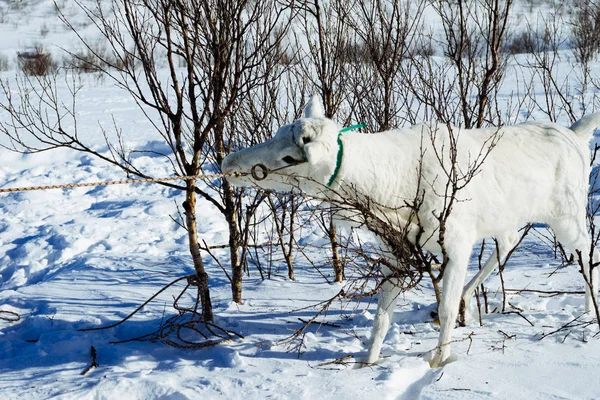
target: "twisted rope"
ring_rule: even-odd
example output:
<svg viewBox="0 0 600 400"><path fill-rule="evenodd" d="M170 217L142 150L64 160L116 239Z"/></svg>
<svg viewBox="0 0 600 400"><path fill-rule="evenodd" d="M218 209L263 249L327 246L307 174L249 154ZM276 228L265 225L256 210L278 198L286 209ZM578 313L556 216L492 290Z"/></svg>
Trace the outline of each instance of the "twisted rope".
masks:
<svg viewBox="0 0 600 400"><path fill-rule="evenodd" d="M15 312L11 311L4 310L0 310L0 320L2 320L10 322L16 322L20 320L21 318L19 314Z"/></svg>
<svg viewBox="0 0 600 400"><path fill-rule="evenodd" d="M187 176L179 176L156 178L149 178L109 181L92 182L82 183L74 183L58 185L45 185L25 187L7 188L0 188L0 193L11 193L29 191L37 191L55 189L66 189L84 187L92 187L114 185L119 185L141 183L151 183L181 180L211 179L232 176L239 176L243 174L238 173L236 174L210 174Z"/></svg>

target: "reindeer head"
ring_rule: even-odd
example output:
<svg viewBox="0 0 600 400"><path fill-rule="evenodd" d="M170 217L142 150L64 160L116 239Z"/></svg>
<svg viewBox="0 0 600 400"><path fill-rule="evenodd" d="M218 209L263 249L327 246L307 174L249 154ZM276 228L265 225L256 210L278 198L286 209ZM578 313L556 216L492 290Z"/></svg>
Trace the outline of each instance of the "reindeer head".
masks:
<svg viewBox="0 0 600 400"><path fill-rule="evenodd" d="M314 96L303 111L303 117L291 124L281 127L273 138L265 142L228 155L223 161L221 167L223 173L240 175L226 178L235 186L254 186L266 189L281 190L289 191L299 189L311 194L318 194L325 189L336 167L336 161L338 149L337 139L339 128L337 124L325 117L319 98Z"/></svg>

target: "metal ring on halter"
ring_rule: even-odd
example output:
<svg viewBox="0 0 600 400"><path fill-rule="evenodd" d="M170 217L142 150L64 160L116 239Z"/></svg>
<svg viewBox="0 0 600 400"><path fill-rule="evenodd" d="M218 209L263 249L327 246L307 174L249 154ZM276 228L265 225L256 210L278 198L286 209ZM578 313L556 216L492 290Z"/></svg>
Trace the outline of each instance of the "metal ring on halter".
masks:
<svg viewBox="0 0 600 400"><path fill-rule="evenodd" d="M263 164L258 164L254 165L251 169L251 174L253 178L257 181L261 181L265 179L268 175L268 168ZM258 173L257 175L257 169L261 169L262 171L262 175L261 177Z"/></svg>

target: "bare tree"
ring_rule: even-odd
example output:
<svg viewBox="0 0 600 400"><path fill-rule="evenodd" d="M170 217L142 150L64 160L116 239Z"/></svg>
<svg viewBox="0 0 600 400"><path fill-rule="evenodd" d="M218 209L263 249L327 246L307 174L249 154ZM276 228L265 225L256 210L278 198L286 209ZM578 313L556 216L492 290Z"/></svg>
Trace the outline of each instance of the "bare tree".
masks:
<svg viewBox="0 0 600 400"><path fill-rule="evenodd" d="M523 62L518 64L523 76L523 86L540 88L542 93L527 89L525 96L529 98L529 113L540 111L555 123L565 113L571 122L577 120L576 111L573 107L573 95L569 75L563 76L558 72L561 59L560 49L568 40L564 30L565 22L562 16L562 9L558 7L546 15L539 15L535 25L529 24L526 29L531 36L530 41L535 44L535 51L531 52L532 57Z"/></svg>
<svg viewBox="0 0 600 400"><path fill-rule="evenodd" d="M467 128L495 125L501 125L502 121L499 114L496 94L503 80L508 56L503 50L513 0L488 0L482 1L460 0L456 2L437 1L432 3L443 27L444 35L438 39L431 37L432 45L438 44L444 50L445 61L440 63L426 57L414 57L410 75L403 78L412 94L430 109L426 114L431 115L440 121Z"/></svg>
<svg viewBox="0 0 600 400"><path fill-rule="evenodd" d="M405 89L400 74L402 68L410 68L410 63L404 60L410 56L416 47L422 26L422 13L426 5L425 1L407 2L380 0L372 1L360 0L355 3L355 11L349 15L348 22L358 39L355 46L364 54L363 58L347 64L346 75L353 81L350 89L355 98L349 101L355 104L353 114L356 120L367 124L374 131L384 131L401 126L402 116L411 105L409 101L410 92Z"/></svg>
<svg viewBox="0 0 600 400"><path fill-rule="evenodd" d="M277 242L284 259L288 272L288 277L291 281L295 279L293 261L293 249L295 245L295 235L294 237L296 214L298 210L296 195L292 194L274 197L268 196L269 205L272 211L272 216L273 226L276 232Z"/></svg>
<svg viewBox="0 0 600 400"><path fill-rule="evenodd" d="M344 54L348 48L349 38L349 27L347 21L347 3L341 0L326 1L318 0L306 0L297 4L299 10L304 30L303 36L308 41L304 56L300 57L300 67L306 79L318 90L322 100L326 117L331 118L336 115L342 105L345 91ZM332 260L336 282L341 282L343 278L343 266L339 254L339 246L336 228L331 217L328 217L329 224L325 228L331 244ZM297 36L297 43L303 42Z"/></svg>
<svg viewBox="0 0 600 400"><path fill-rule="evenodd" d="M120 87L129 93L170 149L169 154L163 154L171 164L174 174L187 177L183 184L164 183L169 187L182 190L185 194L183 205L190 252L196 273L204 320L213 320L208 281L199 243L196 207L198 195L207 200L222 213L228 223L233 300L242 301L242 261L238 250L245 239L237 222L240 209L240 194L226 182L211 187L214 182L210 179L208 191L196 185L204 173L218 171L221 160L230 151L238 124L231 119L233 113L250 101L254 92L277 78L276 48L280 45L291 18L288 6L277 1L165 0L114 0L108 3L98 0L92 8L77 0L79 6L111 47L103 54L96 53L93 45L79 34L76 27L61 13L61 18L79 37L85 48L94 55L95 67L102 71ZM64 147L89 153L119 167L129 175L152 178L131 162L130 152L124 145L124 134L117 130L116 141L106 132L107 154L91 148L77 132L76 97L79 87L75 78L70 81L71 103L57 95L57 74L50 77L21 80L17 89L20 98L13 97L11 87L2 85L8 100L0 106L11 115L11 122L1 124L2 132L13 140L14 149L32 152ZM156 66L162 59L165 69Z"/></svg>
<svg viewBox="0 0 600 400"><path fill-rule="evenodd" d="M574 12L571 13L570 23L572 27L572 42L574 57L580 72L578 88L580 99L579 103L582 114L585 114L587 109L590 104L586 99L586 93L590 86L592 77L591 70L591 62L597 58L597 54L600 49L600 4L594 1L586 0L576 0L574 3Z"/></svg>

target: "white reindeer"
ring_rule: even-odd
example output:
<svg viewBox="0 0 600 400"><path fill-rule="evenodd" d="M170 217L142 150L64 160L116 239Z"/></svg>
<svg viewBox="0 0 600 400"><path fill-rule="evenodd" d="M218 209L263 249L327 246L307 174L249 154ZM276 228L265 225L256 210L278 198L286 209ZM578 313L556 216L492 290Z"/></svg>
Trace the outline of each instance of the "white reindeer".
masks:
<svg viewBox="0 0 600 400"><path fill-rule="evenodd" d="M226 156L221 166L224 173L241 175L228 178L233 185L253 185L268 189L285 190L299 189L311 195L335 197L332 193L344 193L349 196L368 197L375 203L389 207L388 221L398 221L398 230L414 223L404 202L414 200L419 186L424 199L418 211L419 221L424 231L420 238L435 238L439 228L438 213L443 210L448 170L451 166L451 138L455 139L455 164L458 171L468 172L494 137L500 138L469 183L459 191L445 226L445 248L448 260L443 279L442 295L439 307L440 331L438 345L428 361L433 369L449 361L451 336L457 316L469 259L475 242L489 236L497 238L499 254L491 257L483 271L468 284L463 296L468 304L472 291L497 265L496 258L503 259L518 237L517 230L532 221L549 224L560 242L573 253L580 249L585 274L590 277L589 258L591 244L586 225L586 209L589 171L589 142L594 129L600 125L600 113L586 116L568 129L554 123L534 122L505 127L467 130L431 123L369 135L352 132L341 134L339 125L325 117L318 98L314 97L305 108L302 118L289 125L282 126L273 138L265 142ZM382 285L366 363L377 362L400 289L391 279ZM595 294L585 285L585 311L592 310ZM440 253L438 239L419 244L426 250ZM593 289L597 288L597 270L592 268L591 279ZM600 261L600 253L593 251L594 262ZM414 243L417 237L413 234L408 237Z"/></svg>

